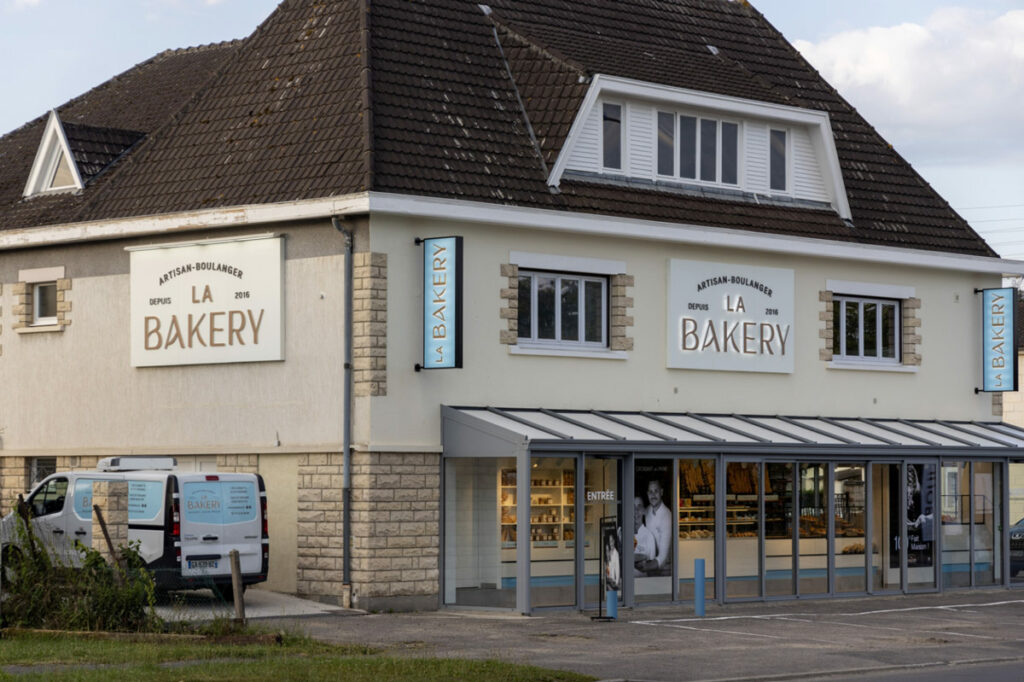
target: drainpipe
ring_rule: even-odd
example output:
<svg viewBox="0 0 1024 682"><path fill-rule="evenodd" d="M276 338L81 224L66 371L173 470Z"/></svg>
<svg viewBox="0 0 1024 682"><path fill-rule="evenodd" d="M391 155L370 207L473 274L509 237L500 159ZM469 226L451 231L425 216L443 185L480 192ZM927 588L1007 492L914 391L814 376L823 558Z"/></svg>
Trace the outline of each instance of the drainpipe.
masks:
<svg viewBox="0 0 1024 682"><path fill-rule="evenodd" d="M352 459L351 455L352 397L353 292L354 276L353 271L354 236L351 228L345 226L337 216L332 216L332 225L345 237L345 250L344 359L343 438L342 442L343 468L343 592L344 607L351 607L351 473Z"/></svg>

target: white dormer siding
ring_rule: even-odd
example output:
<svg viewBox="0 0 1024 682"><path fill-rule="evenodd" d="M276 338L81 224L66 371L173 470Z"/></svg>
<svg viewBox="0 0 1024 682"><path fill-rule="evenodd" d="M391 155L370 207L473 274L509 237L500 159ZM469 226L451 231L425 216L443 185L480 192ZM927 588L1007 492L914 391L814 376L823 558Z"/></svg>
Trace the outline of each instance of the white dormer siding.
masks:
<svg viewBox="0 0 1024 682"><path fill-rule="evenodd" d="M823 175L809 134L806 128L793 127L789 129L791 140L790 146L791 156L790 164L792 188L793 194L796 198L822 202L829 202L829 197L824 184Z"/></svg>
<svg viewBox="0 0 1024 682"><path fill-rule="evenodd" d="M676 116L690 115L702 118L723 118L722 114L712 111L667 109L656 104L614 101L623 105L623 128L622 169L604 168L602 162L602 119L600 107L595 107L588 118L566 167L571 170L655 181L661 183L693 184L732 188L752 193L783 196L818 202L829 202L818 160L808 131L804 128L767 121L751 120L738 120L742 153L738 161L741 170L738 184L706 182L677 177L671 178L657 174L657 131L655 125L657 112L667 110ZM785 131L787 138L786 190L772 190L769 185L769 133L771 129ZM674 154L678 156L678 138ZM735 117L729 117L730 122L736 121Z"/></svg>
<svg viewBox="0 0 1024 682"><path fill-rule="evenodd" d="M628 151L627 162L628 176L635 177L652 178L655 170L656 136L654 125L655 116L653 107L647 105L629 103L628 110L626 132L626 147Z"/></svg>
<svg viewBox="0 0 1024 682"><path fill-rule="evenodd" d="M595 171L602 168L601 152L602 148L602 107L593 107L589 112L587 122L582 128L578 139L573 150L573 163L576 168L587 168Z"/></svg>
<svg viewBox="0 0 1024 682"><path fill-rule="evenodd" d="M601 75L595 77L548 182L557 187L564 171L575 171L618 179L636 179L667 187L708 187L750 194L831 204L841 217L851 217L828 116L824 112L698 92ZM696 121L700 132L705 124L718 125L717 174L712 178L700 169L694 178L680 172L681 116ZM607 102L622 106L621 168L603 167L603 105ZM674 174L659 173L659 112L663 129L670 113L676 122L673 134ZM738 144L734 160L724 151L725 128ZM773 167L771 147L774 138L776 153ZM724 158L728 157L730 172L725 171ZM778 165L781 151L784 155L784 166Z"/></svg>
<svg viewBox="0 0 1024 682"><path fill-rule="evenodd" d="M767 195L769 186L769 175L767 150L769 145L768 124L761 122L749 122L744 125L745 135L744 155L746 164L746 191Z"/></svg>

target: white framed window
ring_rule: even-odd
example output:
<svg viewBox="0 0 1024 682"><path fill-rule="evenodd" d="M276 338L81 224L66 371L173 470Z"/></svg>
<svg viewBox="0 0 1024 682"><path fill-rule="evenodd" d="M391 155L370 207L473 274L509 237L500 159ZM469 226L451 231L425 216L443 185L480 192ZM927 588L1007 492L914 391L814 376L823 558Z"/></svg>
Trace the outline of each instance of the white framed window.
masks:
<svg viewBox="0 0 1024 682"><path fill-rule="evenodd" d="M566 273L520 270L518 280L518 344L524 346L584 349L605 349L608 344L608 277Z"/></svg>
<svg viewBox="0 0 1024 682"><path fill-rule="evenodd" d="M616 170L622 170L623 166L624 148L623 140L625 131L624 120L624 105L612 102L602 102L602 164L605 169Z"/></svg>
<svg viewBox="0 0 1024 682"><path fill-rule="evenodd" d="M792 155L788 154L788 144L789 136L787 131L782 129L769 128L769 147L768 151L769 167L769 186L772 191L787 192L789 188L788 158Z"/></svg>
<svg viewBox="0 0 1024 682"><path fill-rule="evenodd" d="M31 326L55 325L58 323L57 306L57 285L55 280L48 282L32 283L31 300L32 309Z"/></svg>
<svg viewBox="0 0 1024 682"><path fill-rule="evenodd" d="M836 359L898 364L901 360L900 343L901 310L899 300L835 295L833 299L833 355Z"/></svg>
<svg viewBox="0 0 1024 682"><path fill-rule="evenodd" d="M735 121L726 120L690 113L682 113L659 110L656 116L656 172L659 177L731 187L739 186L740 164L740 124Z"/></svg>

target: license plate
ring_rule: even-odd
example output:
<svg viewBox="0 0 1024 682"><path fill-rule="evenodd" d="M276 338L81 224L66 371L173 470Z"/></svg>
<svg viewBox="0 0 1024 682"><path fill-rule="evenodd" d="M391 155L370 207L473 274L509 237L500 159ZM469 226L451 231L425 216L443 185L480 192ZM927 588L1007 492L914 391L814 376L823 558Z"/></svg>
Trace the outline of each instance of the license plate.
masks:
<svg viewBox="0 0 1024 682"><path fill-rule="evenodd" d="M218 566L218 560L188 560L188 568L193 569L216 569Z"/></svg>

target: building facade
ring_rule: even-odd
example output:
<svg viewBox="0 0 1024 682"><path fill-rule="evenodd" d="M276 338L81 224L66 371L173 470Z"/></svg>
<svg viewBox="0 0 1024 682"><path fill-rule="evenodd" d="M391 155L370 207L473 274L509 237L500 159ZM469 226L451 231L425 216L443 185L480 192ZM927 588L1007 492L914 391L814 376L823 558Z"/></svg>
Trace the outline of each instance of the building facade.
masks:
<svg viewBox="0 0 1024 682"><path fill-rule="evenodd" d="M270 588L368 608L496 607L528 612L547 607L595 608L610 579L625 605L691 600L702 576L707 597L722 601L1016 586L1024 581L1010 526L1024 514L1024 430L1002 422L1002 393L982 391L982 291L1024 267L999 258L751 6L715 0L687 0L625 11L614 3L504 2L287 2L246 40L161 54L0 139L0 155L11 159L0 182L0 383L0 491L4 508L49 471L92 467L101 456L171 454L186 468L263 473L271 512Z"/></svg>

